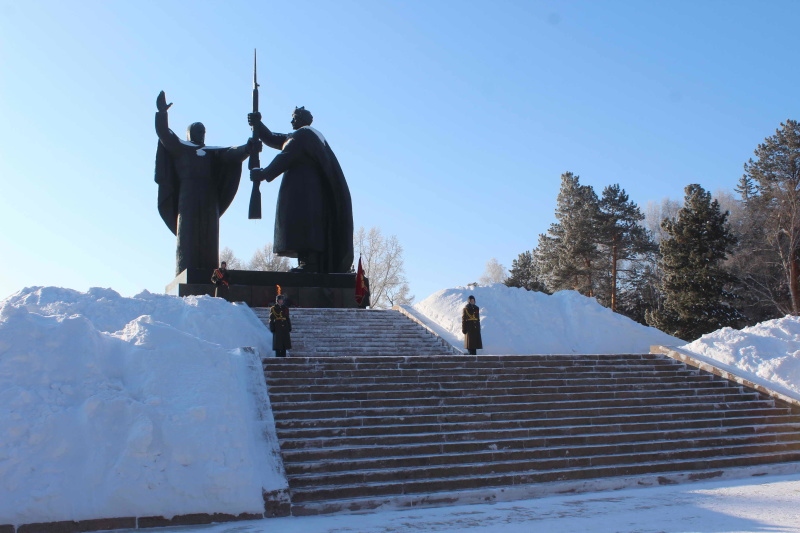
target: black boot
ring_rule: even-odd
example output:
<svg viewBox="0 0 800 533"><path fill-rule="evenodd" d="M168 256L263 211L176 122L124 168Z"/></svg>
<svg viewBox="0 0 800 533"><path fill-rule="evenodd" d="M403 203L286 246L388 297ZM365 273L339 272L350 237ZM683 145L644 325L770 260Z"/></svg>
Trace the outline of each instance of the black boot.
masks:
<svg viewBox="0 0 800 533"><path fill-rule="evenodd" d="M309 273L317 273L321 272L321 254L317 252L298 253L298 267L291 269L292 272Z"/></svg>

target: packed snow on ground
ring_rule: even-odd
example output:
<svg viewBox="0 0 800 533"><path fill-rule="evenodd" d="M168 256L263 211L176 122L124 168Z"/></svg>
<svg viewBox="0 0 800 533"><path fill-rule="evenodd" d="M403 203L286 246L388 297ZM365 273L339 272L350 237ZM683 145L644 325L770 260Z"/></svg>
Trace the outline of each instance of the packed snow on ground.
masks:
<svg viewBox="0 0 800 533"><path fill-rule="evenodd" d="M684 485L629 489L611 492L554 496L529 500L477 505L379 512L374 514L292 517L195 527L167 528L171 533L381 533L457 532L478 533L674 533L701 532L709 533L800 532L800 512L797 505L797 496L800 491L800 476L794 475L718 482L703 482Z"/></svg>
<svg viewBox="0 0 800 533"><path fill-rule="evenodd" d="M86 293L51 286L23 289L0 303L0 525L113 517L186 514L201 512L243 513L263 511L262 488L275 490L286 487L276 456L277 446L265 431L275 425L263 411L264 402L268 402L263 379L253 379L260 374L259 352L270 354L271 336L247 307L204 296L181 298L144 292L128 299L109 289L92 289ZM239 348L254 347L255 352Z"/></svg>
<svg viewBox="0 0 800 533"><path fill-rule="evenodd" d="M736 374L744 375L734 369L739 369L800 394L800 317L786 316L786 317L767 321L740 330L724 328L705 335L691 343L680 346L681 349L710 358L730 367Z"/></svg>
<svg viewBox="0 0 800 533"><path fill-rule="evenodd" d="M656 329L644 326L597 303L595 299L583 296L575 291L559 291L552 295L496 284L486 286L457 287L439 291L413 306L404 306L407 310L456 347L462 347L461 316L469 295L474 295L480 308L483 349L479 354L574 354L648 353L651 345L679 345L685 343Z"/></svg>

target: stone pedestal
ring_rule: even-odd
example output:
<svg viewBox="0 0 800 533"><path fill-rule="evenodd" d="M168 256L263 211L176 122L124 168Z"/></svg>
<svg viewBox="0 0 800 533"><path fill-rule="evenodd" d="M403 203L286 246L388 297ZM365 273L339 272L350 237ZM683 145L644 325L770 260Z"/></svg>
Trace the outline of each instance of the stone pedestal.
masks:
<svg viewBox="0 0 800 533"><path fill-rule="evenodd" d="M356 274L314 274L304 273L228 270L230 281L228 301L244 302L251 307L266 307L274 304L278 285L292 307L319 308L348 308L365 307L366 305L359 306L355 300L355 288ZM183 270L166 288L166 294L181 296L202 295L214 296L215 286L209 282L214 269L190 269Z"/></svg>

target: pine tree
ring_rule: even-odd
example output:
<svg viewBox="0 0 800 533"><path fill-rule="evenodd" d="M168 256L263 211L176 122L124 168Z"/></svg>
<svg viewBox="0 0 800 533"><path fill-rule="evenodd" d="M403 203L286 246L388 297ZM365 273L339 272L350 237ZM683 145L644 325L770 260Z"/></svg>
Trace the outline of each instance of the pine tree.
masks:
<svg viewBox="0 0 800 533"><path fill-rule="evenodd" d="M637 204L629 200L627 193L617 184L605 187L599 202L599 225L597 233L598 242L606 257L610 270L607 276L610 286L605 292L609 295L611 309L616 312L618 308L618 283L622 275L624 281L627 275L634 271L635 264L645 259L644 254L655 250L655 244L646 229L639 224L645 218Z"/></svg>
<svg viewBox="0 0 800 533"><path fill-rule="evenodd" d="M535 256L542 262L542 271L547 273L547 286L554 291L566 289L576 290L587 296L595 296L597 288L597 271L599 254L595 241L596 228L599 215L598 200L593 188L579 184L579 176L567 172L561 176L561 186L557 201L555 216L558 222L551 224L547 235L541 234Z"/></svg>
<svg viewBox="0 0 800 533"><path fill-rule="evenodd" d="M548 293L546 286L542 278L538 263L534 258L533 252L525 251L518 256L518 258L512 261L512 268L510 269L509 276L504 283L510 287L519 287L531 291L543 292Z"/></svg>
<svg viewBox="0 0 800 533"><path fill-rule="evenodd" d="M733 189L740 195L741 199L745 204L753 198L757 196L758 192L757 187L752 178L747 175L743 175L740 179L738 185Z"/></svg>
<svg viewBox="0 0 800 533"><path fill-rule="evenodd" d="M735 242L726 221L728 213L721 212L717 201L698 184L686 186L684 206L679 212L676 219L665 219L662 225L668 236L660 245L661 258L660 264L663 274L661 285L664 300L662 308L647 313L648 323L670 334L686 340L692 340L704 334L736 323L742 316L732 305L733 294L727 289L736 279L721 266Z"/></svg>

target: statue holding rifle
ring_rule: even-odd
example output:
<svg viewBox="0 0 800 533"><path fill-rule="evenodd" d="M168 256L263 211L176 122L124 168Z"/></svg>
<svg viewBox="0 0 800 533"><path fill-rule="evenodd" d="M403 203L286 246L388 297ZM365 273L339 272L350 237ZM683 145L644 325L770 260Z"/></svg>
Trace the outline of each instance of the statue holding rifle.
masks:
<svg viewBox="0 0 800 533"><path fill-rule="evenodd" d="M254 184L251 200L251 218L260 218L260 197L258 185L261 181L271 182L283 173L276 206L273 248L276 255L297 258L299 265L292 271L318 273L347 273L351 271L353 260L353 224L350 192L337 158L323 135L311 126L313 116L304 107L296 108L291 121L293 132L285 134L271 132L263 123L254 102L254 112L248 114L248 123L253 127L253 135L266 145L281 152L263 169L251 166L250 177ZM259 202L258 217L253 217L254 202Z"/></svg>
<svg viewBox="0 0 800 533"><path fill-rule="evenodd" d="M219 265L219 219L232 202L240 182L242 163L248 156L252 148L261 150L258 142L230 148L210 147L205 145L205 126L199 122L191 124L187 130L187 140L181 140L168 126L168 109L173 105L166 103L165 93L161 91L157 99L157 112L155 118L155 127L159 140L156 157L155 181L158 185L158 209L164 222L177 238L176 275L188 268L205 268L210 272Z"/></svg>

